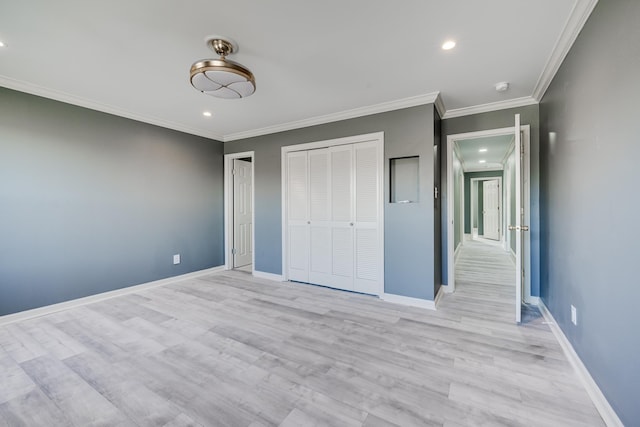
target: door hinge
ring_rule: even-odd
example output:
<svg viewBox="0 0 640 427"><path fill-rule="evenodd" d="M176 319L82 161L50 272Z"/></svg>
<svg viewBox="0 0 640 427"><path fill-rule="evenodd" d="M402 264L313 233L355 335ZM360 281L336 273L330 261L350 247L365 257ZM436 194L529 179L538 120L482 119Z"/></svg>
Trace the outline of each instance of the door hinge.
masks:
<svg viewBox="0 0 640 427"><path fill-rule="evenodd" d="M232 248L231 253L232 251L232 255L235 255L237 251L236 250L235 248Z"/></svg>
<svg viewBox="0 0 640 427"><path fill-rule="evenodd" d="M236 170L234 169L232 169L232 175L236 175Z"/></svg>
<svg viewBox="0 0 640 427"><path fill-rule="evenodd" d="M437 199L438 199L438 195L439 191L438 192L438 187L434 187L434 198Z"/></svg>

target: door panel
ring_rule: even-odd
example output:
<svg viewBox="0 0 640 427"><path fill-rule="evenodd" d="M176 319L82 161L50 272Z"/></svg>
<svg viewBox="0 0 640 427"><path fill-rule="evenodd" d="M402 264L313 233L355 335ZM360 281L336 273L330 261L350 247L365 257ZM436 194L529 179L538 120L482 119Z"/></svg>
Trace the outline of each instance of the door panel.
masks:
<svg viewBox="0 0 640 427"><path fill-rule="evenodd" d="M379 224L379 206L383 203L380 197L379 180L382 171L379 167L379 159L382 154L379 150L379 146L371 143L361 143L354 146L355 164L355 224L355 269L354 290L358 292L380 294L384 291L379 287L382 281L379 267L382 261L379 256L381 243L381 236Z"/></svg>
<svg viewBox="0 0 640 427"><path fill-rule="evenodd" d="M287 253L288 275L290 280L309 282L309 240L308 207L307 152L293 152L287 154L287 187L288 201L287 205L288 229Z"/></svg>
<svg viewBox="0 0 640 427"><path fill-rule="evenodd" d="M348 290L353 290L354 270L353 215L354 208L353 149L353 145L331 147L331 207L332 213L331 217L332 237L332 282L335 287Z"/></svg>
<svg viewBox="0 0 640 427"><path fill-rule="evenodd" d="M500 238L500 195L499 180L487 180L483 182L483 236L488 239L499 240Z"/></svg>
<svg viewBox="0 0 640 427"><path fill-rule="evenodd" d="M234 226L233 245L235 252L233 259L233 264L234 268L251 264L253 256L252 247L252 176L252 162L235 159L233 161L233 171L234 189L233 193L234 215Z"/></svg>
<svg viewBox="0 0 640 427"><path fill-rule="evenodd" d="M522 163L523 159L522 150L522 144L520 128L520 115L516 113L515 118L515 195L516 201L515 208L517 221L515 225L516 231L515 235L516 239L516 271L515 276L516 290L515 313L516 322L521 323L523 272L522 227L524 221L522 180Z"/></svg>
<svg viewBox="0 0 640 427"><path fill-rule="evenodd" d="M330 194L331 185L330 180L330 153L328 149L321 149L308 151L309 185L310 232L309 251L309 282L331 286L331 263L332 259L331 228L330 215L331 211Z"/></svg>

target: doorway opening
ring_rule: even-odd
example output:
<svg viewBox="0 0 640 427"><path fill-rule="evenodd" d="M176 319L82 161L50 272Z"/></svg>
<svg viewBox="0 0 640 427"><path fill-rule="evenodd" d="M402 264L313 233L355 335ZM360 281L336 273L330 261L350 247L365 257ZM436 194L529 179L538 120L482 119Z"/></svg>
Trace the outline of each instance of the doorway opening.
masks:
<svg viewBox="0 0 640 427"><path fill-rule="evenodd" d="M470 195L470 204L467 210L467 203L464 203L465 219L465 240L477 240L503 244L505 240L504 216L502 215L504 203L503 192L503 170L496 171L488 171L485 176L483 172L477 173L484 176L470 178L470 185L464 188L465 196L469 191ZM470 221L470 237L466 230L466 223ZM466 196L464 202L468 202ZM465 212L468 212L468 219Z"/></svg>
<svg viewBox="0 0 640 427"><path fill-rule="evenodd" d="M229 154L225 155L224 165L225 221L225 269L231 269L253 273L255 264L254 245L254 151Z"/></svg>
<svg viewBox="0 0 640 427"><path fill-rule="evenodd" d="M516 304L516 321L520 321L520 301L529 302L534 300L531 296L530 265L530 234L521 232L529 227L519 227L530 222L529 165L530 129L528 125L519 126L520 131L517 135L513 127L451 135L447 136L447 198L448 202L447 217L447 269L448 283L443 289L447 292L455 292L456 282L467 283L470 274L481 283L494 283L497 276L504 279L511 293L517 287L514 297ZM466 271L464 265L483 268ZM515 146L521 146L521 152L516 153ZM520 277L515 273L518 269L524 274ZM518 225L517 230L511 230L511 225ZM486 198L485 189L491 193ZM520 281L522 286L513 286ZM520 178L518 187L516 174ZM463 252L463 260L458 259ZM461 269L456 270L457 262ZM503 274L496 274L501 269Z"/></svg>

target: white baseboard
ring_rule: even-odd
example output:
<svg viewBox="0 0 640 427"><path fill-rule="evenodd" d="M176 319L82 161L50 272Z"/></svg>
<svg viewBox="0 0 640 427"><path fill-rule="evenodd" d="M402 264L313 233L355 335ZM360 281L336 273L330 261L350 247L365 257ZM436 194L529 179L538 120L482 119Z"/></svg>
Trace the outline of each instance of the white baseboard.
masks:
<svg viewBox="0 0 640 427"><path fill-rule="evenodd" d="M465 234L464 235L463 241L472 241L473 239L473 238L472 234L467 233ZM477 232L476 235L477 237Z"/></svg>
<svg viewBox="0 0 640 427"><path fill-rule="evenodd" d="M393 303L410 306L418 307L432 310L436 309L435 301L427 300L416 298L409 297L386 293L385 293L380 296L382 300Z"/></svg>
<svg viewBox="0 0 640 427"><path fill-rule="evenodd" d="M19 321L38 317L73 308L125 295L134 293L153 288L163 286L180 281L205 275L217 272L224 271L224 265L197 271L141 284L105 292L41 307L3 316L0 316L0 326L5 325Z"/></svg>
<svg viewBox="0 0 640 427"><path fill-rule="evenodd" d="M253 274L254 277L269 280L283 282L283 276L281 275L266 272L258 271L254 270L252 274Z"/></svg>
<svg viewBox="0 0 640 427"><path fill-rule="evenodd" d="M441 285L434 299L434 307L437 309L438 304L445 292L445 289L442 288L445 288Z"/></svg>
<svg viewBox="0 0 640 427"><path fill-rule="evenodd" d="M594 380L569 341L542 300L539 300L539 307L542 314L563 350L565 354L581 381L591 399L607 426L612 427L624 427L621 421Z"/></svg>
<svg viewBox="0 0 640 427"><path fill-rule="evenodd" d="M539 306L540 302L540 298L536 296L532 296L528 295L530 296L525 296L525 302L532 305Z"/></svg>
<svg viewBox="0 0 640 427"><path fill-rule="evenodd" d="M453 289L448 285L442 284L440 288L440 290L444 293L449 293L447 294L453 293Z"/></svg>
<svg viewBox="0 0 640 427"><path fill-rule="evenodd" d="M456 248L454 252L454 261L456 260L459 254L460 250L462 246L462 242L460 242Z"/></svg>

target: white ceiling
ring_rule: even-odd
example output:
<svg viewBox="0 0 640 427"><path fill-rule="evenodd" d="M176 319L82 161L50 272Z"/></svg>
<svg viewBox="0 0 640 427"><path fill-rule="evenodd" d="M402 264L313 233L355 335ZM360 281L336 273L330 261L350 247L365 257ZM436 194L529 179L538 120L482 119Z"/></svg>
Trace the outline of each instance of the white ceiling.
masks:
<svg viewBox="0 0 640 427"><path fill-rule="evenodd" d="M456 141L457 151L462 164L463 171L468 172L492 170L502 170L507 157L512 148L515 139L513 134L476 138L461 140Z"/></svg>
<svg viewBox="0 0 640 427"><path fill-rule="evenodd" d="M321 1L267 0L121 0L99 1L73 0L4 0L0 12L0 39L9 46L0 49L0 85L194 134L225 141L435 101L446 117L537 102L544 91L597 0L449 0L445 1L411 0L325 0ZM189 68L196 60L216 57L204 44L204 38L212 33L234 38L240 51L229 58L254 71L258 90L251 97L239 100L218 99L200 93L189 85ZM512 85L506 93L495 92L494 84L506 80ZM457 47L449 52L439 48L446 39L456 39ZM214 114L208 119L201 115L206 109Z"/></svg>

